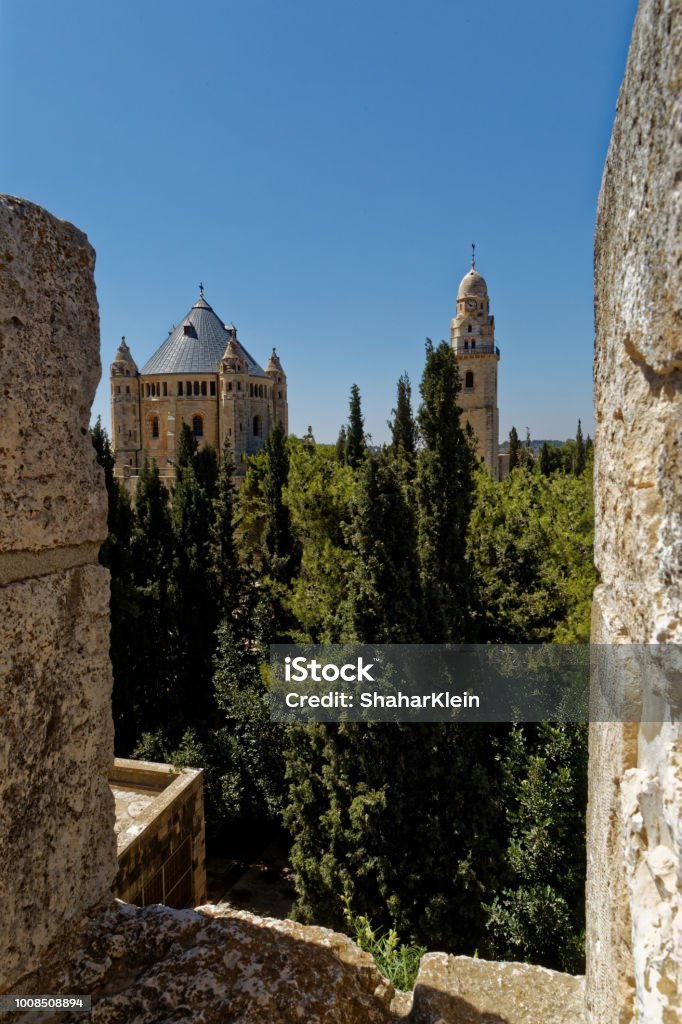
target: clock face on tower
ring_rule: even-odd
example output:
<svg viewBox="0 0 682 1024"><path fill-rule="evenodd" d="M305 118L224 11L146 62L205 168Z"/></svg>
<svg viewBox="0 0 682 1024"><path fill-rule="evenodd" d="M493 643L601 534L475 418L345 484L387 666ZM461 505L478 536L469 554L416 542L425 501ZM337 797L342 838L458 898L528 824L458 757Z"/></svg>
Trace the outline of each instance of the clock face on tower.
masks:
<svg viewBox="0 0 682 1024"><path fill-rule="evenodd" d="M476 304L475 300L471 299L470 299L466 302L466 306L468 310L475 310L476 306Z"/></svg>

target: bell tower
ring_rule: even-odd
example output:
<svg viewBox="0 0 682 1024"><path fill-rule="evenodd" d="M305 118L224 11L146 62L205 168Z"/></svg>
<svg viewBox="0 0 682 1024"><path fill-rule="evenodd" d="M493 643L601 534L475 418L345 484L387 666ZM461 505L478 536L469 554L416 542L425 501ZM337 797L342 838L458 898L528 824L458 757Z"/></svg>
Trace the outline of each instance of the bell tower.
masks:
<svg viewBox="0 0 682 1024"><path fill-rule="evenodd" d="M451 325L451 345L457 357L462 385L459 398L463 419L469 422L476 436L476 449L478 457L484 461L494 480L499 480L499 416L497 400L497 366L500 356L494 337L494 317L490 315L487 282L475 269L475 251L473 245L471 268L460 283L456 303L457 311Z"/></svg>
<svg viewBox="0 0 682 1024"><path fill-rule="evenodd" d="M140 393L138 370L124 336L110 368L112 439L115 457L115 475L124 479L133 475L140 465L141 449Z"/></svg>

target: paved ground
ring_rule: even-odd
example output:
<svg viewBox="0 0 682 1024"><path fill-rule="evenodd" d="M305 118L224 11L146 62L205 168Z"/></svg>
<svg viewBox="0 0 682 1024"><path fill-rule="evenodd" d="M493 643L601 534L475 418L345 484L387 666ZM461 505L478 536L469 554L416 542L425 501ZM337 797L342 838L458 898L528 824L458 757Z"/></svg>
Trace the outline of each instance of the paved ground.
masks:
<svg viewBox="0 0 682 1024"><path fill-rule="evenodd" d="M208 902L227 904L236 909L246 910L257 915L285 919L289 914L295 898L292 873L287 861L287 845L280 839L274 839L257 856L240 860L232 859L209 858L207 862L207 876Z"/></svg>

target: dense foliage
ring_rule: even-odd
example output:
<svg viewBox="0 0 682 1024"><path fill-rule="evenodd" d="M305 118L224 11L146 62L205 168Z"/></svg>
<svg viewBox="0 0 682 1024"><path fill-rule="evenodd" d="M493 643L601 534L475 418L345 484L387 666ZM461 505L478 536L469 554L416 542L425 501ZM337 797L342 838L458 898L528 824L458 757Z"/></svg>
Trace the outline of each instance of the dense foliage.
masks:
<svg viewBox="0 0 682 1024"><path fill-rule="evenodd" d="M546 443L535 456L530 439L510 434L511 472L498 484L476 463L474 439L459 421L459 368L449 345L427 343L419 411L413 412L410 379L401 376L391 423L392 444L379 451L368 446L358 387L351 388L348 419L334 447L288 437L276 428L250 463L238 495L233 489L231 454L198 446L187 428L180 436L173 493L167 493L154 462L144 462L132 502L114 480L112 449L99 423L92 432L109 493L109 537L99 557L112 573L112 652L117 752L204 768L209 842L216 850L236 830L287 825L298 893L296 917L362 933L399 963L417 946L519 959L575 970L581 966L586 758L584 727L348 724L285 727L269 722L267 650L272 642L481 643L585 642L589 634L590 596L595 580L592 558L591 444L578 425L576 439L560 447Z"/></svg>

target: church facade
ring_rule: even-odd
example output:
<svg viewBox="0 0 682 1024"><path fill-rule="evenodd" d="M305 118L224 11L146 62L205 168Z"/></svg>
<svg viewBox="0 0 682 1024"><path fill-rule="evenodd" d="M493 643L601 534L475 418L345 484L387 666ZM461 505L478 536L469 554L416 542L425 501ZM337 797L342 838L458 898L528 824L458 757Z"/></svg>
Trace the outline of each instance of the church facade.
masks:
<svg viewBox="0 0 682 1024"><path fill-rule="evenodd" d="M139 371L124 337L110 368L112 441L115 457L115 476L124 481L136 478L145 457L155 459L162 477L173 480L175 473L176 446L184 423L189 427L200 446L210 444L220 453L226 441L232 450L237 479L246 472L246 456L261 449L272 426L279 422L288 433L288 411L286 375L274 348L264 370L240 343L235 325L223 323L205 299L202 287L198 301Z"/></svg>
<svg viewBox="0 0 682 1024"><path fill-rule="evenodd" d="M477 271L473 257L471 269L460 281L456 303L456 314L451 323L451 346L456 354L460 370L461 386L459 401L463 420L470 424L476 437L476 452L496 481L506 476L506 456L499 453L499 416L497 394L497 369L500 358L499 348L495 344L495 322L491 314L487 283Z"/></svg>

